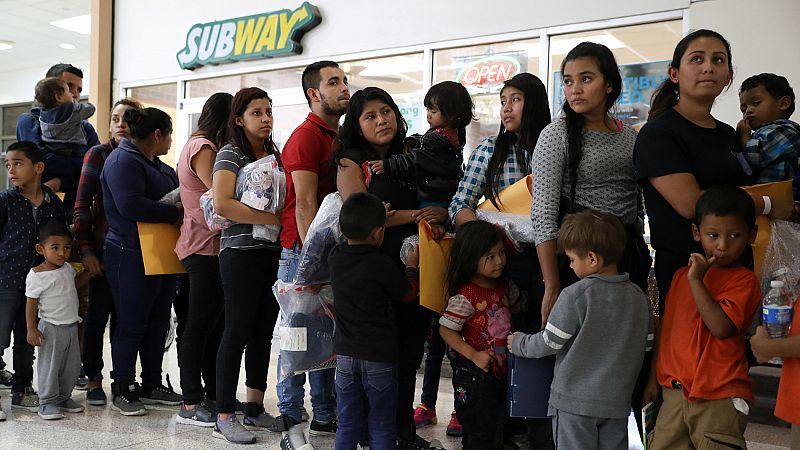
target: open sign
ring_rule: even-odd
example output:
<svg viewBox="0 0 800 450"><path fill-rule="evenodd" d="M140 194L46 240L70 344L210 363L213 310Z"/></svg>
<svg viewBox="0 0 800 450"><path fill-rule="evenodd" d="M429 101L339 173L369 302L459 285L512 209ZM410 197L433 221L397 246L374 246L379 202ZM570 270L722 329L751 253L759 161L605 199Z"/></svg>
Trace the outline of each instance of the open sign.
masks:
<svg viewBox="0 0 800 450"><path fill-rule="evenodd" d="M461 70L457 77L457 81L466 86L479 86L496 85L506 81L515 75L520 72L520 64L518 60L514 58L506 56L495 55L476 60Z"/></svg>

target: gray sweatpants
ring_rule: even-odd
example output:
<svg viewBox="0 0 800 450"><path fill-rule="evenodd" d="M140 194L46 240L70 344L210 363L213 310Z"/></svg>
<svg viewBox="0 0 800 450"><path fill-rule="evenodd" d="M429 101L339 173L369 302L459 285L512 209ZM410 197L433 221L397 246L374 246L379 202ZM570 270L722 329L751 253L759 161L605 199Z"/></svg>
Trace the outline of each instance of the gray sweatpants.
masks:
<svg viewBox="0 0 800 450"><path fill-rule="evenodd" d="M80 372L81 363L77 323L65 325L55 325L40 319L38 326L39 331L45 336L42 345L38 347L37 364L39 397L40 405L51 404L58 404L70 398Z"/></svg>
<svg viewBox="0 0 800 450"><path fill-rule="evenodd" d="M628 450L628 419L613 419L576 415L560 410L555 409L555 415L552 419L553 437L557 450L573 450L577 449L586 450L596 449L601 450Z"/></svg>

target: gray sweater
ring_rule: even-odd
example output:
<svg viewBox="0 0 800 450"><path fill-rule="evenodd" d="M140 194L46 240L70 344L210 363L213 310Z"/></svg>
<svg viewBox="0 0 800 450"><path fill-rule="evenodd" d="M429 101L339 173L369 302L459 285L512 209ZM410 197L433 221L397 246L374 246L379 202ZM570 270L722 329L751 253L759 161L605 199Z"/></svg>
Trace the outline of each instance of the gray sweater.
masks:
<svg viewBox="0 0 800 450"><path fill-rule="evenodd" d="M554 354L556 358L554 378L551 386L550 407L573 414L604 418L626 418L630 413L632 392L646 352L652 348L654 336L647 296L635 285L629 281L627 273L618 276L591 275L563 290L550 315L545 330L534 335L514 334L512 354L533 359Z"/></svg>
<svg viewBox="0 0 800 450"><path fill-rule="evenodd" d="M48 142L82 144L86 145L86 137L82 122L92 116L95 112L95 106L89 103L65 103L57 106L51 109L41 111L39 118L42 135L42 142Z"/></svg>
<svg viewBox="0 0 800 450"><path fill-rule="evenodd" d="M575 205L616 216L625 224L635 223L637 217L638 201L641 192L634 173L633 154L636 132L625 124L620 132L605 132L584 130L583 135L584 140L582 157L578 166ZM534 237L536 245L556 238L558 234L559 201L562 197L569 198L572 182L568 172L568 160L566 123L561 119L557 119L541 131L531 162L533 178L532 189L533 200L531 214L534 227Z"/></svg>

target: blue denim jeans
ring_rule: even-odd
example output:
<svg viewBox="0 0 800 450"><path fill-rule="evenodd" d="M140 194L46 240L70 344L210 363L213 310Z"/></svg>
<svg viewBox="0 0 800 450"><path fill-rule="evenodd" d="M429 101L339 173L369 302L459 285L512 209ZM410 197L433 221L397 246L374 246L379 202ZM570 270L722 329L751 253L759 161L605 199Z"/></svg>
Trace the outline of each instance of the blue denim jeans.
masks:
<svg viewBox="0 0 800 450"><path fill-rule="evenodd" d="M28 344L25 310L26 304L26 298L23 291L2 289L0 293L0 355L10 346L12 331L14 335L13 358L14 376L12 380L12 391L18 392L32 385L34 348Z"/></svg>
<svg viewBox="0 0 800 450"><path fill-rule="evenodd" d="M311 400L313 412L313 419L322 422L328 422L335 418L336 404L336 399L334 395L334 368L309 372L308 377L311 387ZM306 374L299 374L285 379L277 384L278 407L281 414L291 417L300 423L302 419L302 407L304 402ZM299 261L301 251L296 244L293 249L282 249L278 270L278 279L289 283L294 279ZM281 359L279 355L278 364L278 373L280 373Z"/></svg>
<svg viewBox="0 0 800 450"><path fill-rule="evenodd" d="M397 367L394 363L366 361L338 354L336 372L336 388L338 408L338 426L335 446L336 450L355 450L358 443L364 438L365 426L368 430L370 448L377 450L396 449L396 428L395 417L397 405Z"/></svg>

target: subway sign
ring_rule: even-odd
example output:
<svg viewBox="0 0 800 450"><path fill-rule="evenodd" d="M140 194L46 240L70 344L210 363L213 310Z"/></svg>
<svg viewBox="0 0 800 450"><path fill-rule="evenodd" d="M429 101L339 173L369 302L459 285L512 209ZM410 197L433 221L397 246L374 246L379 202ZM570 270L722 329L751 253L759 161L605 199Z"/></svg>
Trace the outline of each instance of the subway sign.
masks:
<svg viewBox="0 0 800 450"><path fill-rule="evenodd" d="M191 70L205 65L229 63L243 60L265 58L302 53L302 46L300 42L304 34L318 25L322 20L317 7L305 1L301 6L294 10L287 9L191 26L186 36L186 46L175 55L181 68Z"/></svg>

